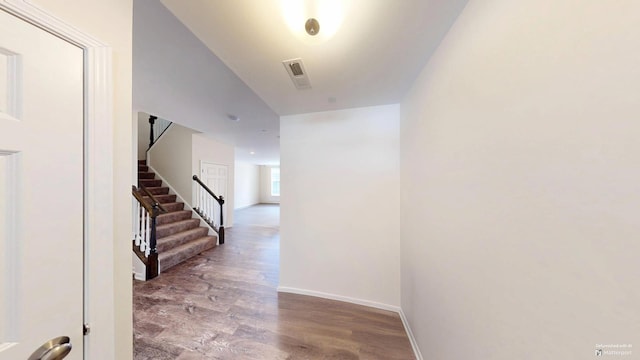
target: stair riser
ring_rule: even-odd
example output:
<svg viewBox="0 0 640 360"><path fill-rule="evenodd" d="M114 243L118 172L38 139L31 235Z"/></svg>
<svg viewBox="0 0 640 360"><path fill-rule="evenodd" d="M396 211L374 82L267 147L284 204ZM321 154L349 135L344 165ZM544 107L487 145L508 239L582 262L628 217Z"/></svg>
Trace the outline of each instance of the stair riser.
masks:
<svg viewBox="0 0 640 360"><path fill-rule="evenodd" d="M138 165L138 172L148 172L148 166L144 165Z"/></svg>
<svg viewBox="0 0 640 360"><path fill-rule="evenodd" d="M165 195L169 193L169 188L167 187L147 187L147 189L151 194L156 195Z"/></svg>
<svg viewBox="0 0 640 360"><path fill-rule="evenodd" d="M191 220L178 223L174 223L161 226L157 227L156 233L158 239L178 233L187 230L195 228L199 226L199 219L191 219Z"/></svg>
<svg viewBox="0 0 640 360"><path fill-rule="evenodd" d="M161 253L182 245L188 242L207 236L208 232L208 228L200 227L193 230L186 232L177 233L170 237L165 238L165 240L169 238L171 239L167 241L158 241L157 245L157 249L158 253Z"/></svg>
<svg viewBox="0 0 640 360"><path fill-rule="evenodd" d="M139 179L139 180L139 185L142 185L146 187L160 187L162 184L162 180L141 179Z"/></svg>
<svg viewBox="0 0 640 360"><path fill-rule="evenodd" d="M141 179L154 179L155 177L155 173L151 172L138 172L138 178Z"/></svg>
<svg viewBox="0 0 640 360"><path fill-rule="evenodd" d="M161 254L159 256L159 266L161 272L165 272L172 267L198 254L215 247L216 243L216 237L208 237L204 239L199 239L193 242L193 245L186 247L181 251L175 254L168 256Z"/></svg>
<svg viewBox="0 0 640 360"><path fill-rule="evenodd" d="M165 215L158 216L156 221L158 226L161 225L168 224L174 222L188 219L192 217L192 212L190 211L177 211L175 212L169 213Z"/></svg>
<svg viewBox="0 0 640 360"><path fill-rule="evenodd" d="M184 203L170 203L166 204L163 204L163 206L168 212L172 212L182 210L184 209Z"/></svg>
<svg viewBox="0 0 640 360"><path fill-rule="evenodd" d="M166 194L168 195L154 195L154 197L158 202L162 204L167 203L172 203L176 201L176 195L170 195ZM146 200L150 200L150 197L145 197L147 196L143 197Z"/></svg>

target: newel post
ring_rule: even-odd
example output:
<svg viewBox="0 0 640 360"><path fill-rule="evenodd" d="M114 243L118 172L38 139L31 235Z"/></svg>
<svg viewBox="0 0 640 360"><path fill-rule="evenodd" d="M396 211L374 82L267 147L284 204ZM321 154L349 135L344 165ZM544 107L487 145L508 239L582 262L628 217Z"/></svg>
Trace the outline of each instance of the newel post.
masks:
<svg viewBox="0 0 640 360"><path fill-rule="evenodd" d="M157 118L158 117L152 115L149 117L150 131L150 137L149 147L150 149L154 142L154 127L155 121Z"/></svg>
<svg viewBox="0 0 640 360"><path fill-rule="evenodd" d="M153 211L151 215L151 221L150 248L150 253L148 257L148 263L146 269L146 280L152 279L158 276L159 272L158 256L157 249L156 219L160 212L158 203L153 203Z"/></svg>
<svg viewBox="0 0 640 360"><path fill-rule="evenodd" d="M222 195L219 196L219 197L220 215L220 224L218 233L219 237L219 244L224 244L225 238L224 228L223 215L223 205L225 201Z"/></svg>

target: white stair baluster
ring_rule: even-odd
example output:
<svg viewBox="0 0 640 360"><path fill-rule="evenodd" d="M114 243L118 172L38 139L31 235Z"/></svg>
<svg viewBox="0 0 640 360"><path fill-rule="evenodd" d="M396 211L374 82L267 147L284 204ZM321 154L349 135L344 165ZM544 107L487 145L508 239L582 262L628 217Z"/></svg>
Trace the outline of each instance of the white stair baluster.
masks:
<svg viewBox="0 0 640 360"><path fill-rule="evenodd" d="M208 216L210 221L214 220L213 219L213 204L214 200L212 196L209 193L208 200L209 198L209 203Z"/></svg>
<svg viewBox="0 0 640 360"><path fill-rule="evenodd" d="M205 214L205 219L208 220L209 212L209 198L208 193L207 193L203 191L206 195L205 199L206 203L204 214Z"/></svg>
<svg viewBox="0 0 640 360"><path fill-rule="evenodd" d="M136 211L136 205L137 201L135 197L133 197L132 200L132 218L133 216L132 223L132 240L135 240L137 236L136 235L136 216L137 218Z"/></svg>
<svg viewBox="0 0 640 360"><path fill-rule="evenodd" d="M200 200L199 196L200 197L198 185L194 180L194 182L193 184L195 193L194 198L194 205L195 209L199 209Z"/></svg>
<svg viewBox="0 0 640 360"><path fill-rule="evenodd" d="M144 210L145 218L145 256L148 257L150 253L150 237L151 233L150 228L150 217L148 212Z"/></svg>
<svg viewBox="0 0 640 360"><path fill-rule="evenodd" d="M134 225L135 231L134 235L135 239L135 245L139 247L141 242L141 235L140 231L141 221L141 214L140 212L141 208L139 202L134 198L135 203L134 218Z"/></svg>

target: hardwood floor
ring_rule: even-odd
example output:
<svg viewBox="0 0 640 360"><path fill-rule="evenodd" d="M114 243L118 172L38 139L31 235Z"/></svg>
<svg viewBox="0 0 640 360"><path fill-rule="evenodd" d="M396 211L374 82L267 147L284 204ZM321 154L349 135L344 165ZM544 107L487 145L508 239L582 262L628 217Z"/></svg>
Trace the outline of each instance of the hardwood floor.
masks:
<svg viewBox="0 0 640 360"><path fill-rule="evenodd" d="M400 319L396 313L347 303L300 295L277 293L279 253L279 207L275 205L260 205L235 212L235 226L227 230L225 243L167 271L154 280L146 282L134 281L134 360L248 359L273 360L286 359L415 359L409 342Z"/></svg>

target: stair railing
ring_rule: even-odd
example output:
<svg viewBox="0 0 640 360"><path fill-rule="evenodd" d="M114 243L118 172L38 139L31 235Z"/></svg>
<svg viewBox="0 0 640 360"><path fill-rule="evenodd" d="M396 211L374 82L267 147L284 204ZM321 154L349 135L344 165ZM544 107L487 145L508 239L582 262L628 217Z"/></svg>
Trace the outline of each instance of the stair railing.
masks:
<svg viewBox="0 0 640 360"><path fill-rule="evenodd" d="M133 249L136 254L145 265L146 270L145 279L149 280L158 276L159 270L158 261L156 227L156 218L162 212L166 212L166 210L148 190L143 186L138 189L132 185L133 205Z"/></svg>
<svg viewBox="0 0 640 360"><path fill-rule="evenodd" d="M173 122L163 119L161 119L155 116L151 115L149 118L150 130L150 135L149 150L166 131Z"/></svg>
<svg viewBox="0 0 640 360"><path fill-rule="evenodd" d="M224 244L225 238L223 216L223 206L225 201L223 197L215 195L212 190L207 187L195 174L192 178L194 181L194 206L193 208L198 214L218 234L219 244Z"/></svg>

